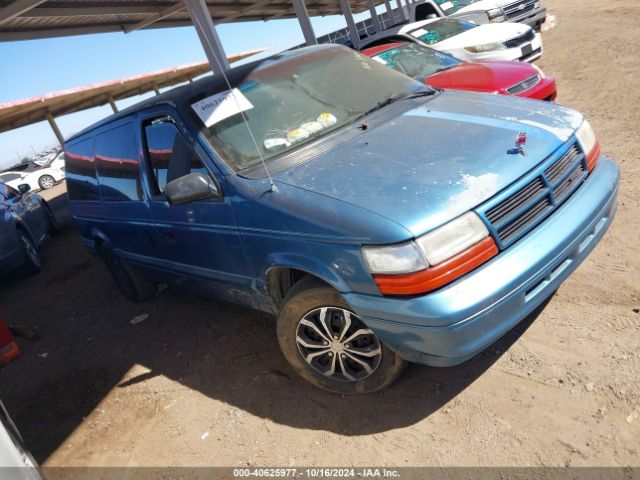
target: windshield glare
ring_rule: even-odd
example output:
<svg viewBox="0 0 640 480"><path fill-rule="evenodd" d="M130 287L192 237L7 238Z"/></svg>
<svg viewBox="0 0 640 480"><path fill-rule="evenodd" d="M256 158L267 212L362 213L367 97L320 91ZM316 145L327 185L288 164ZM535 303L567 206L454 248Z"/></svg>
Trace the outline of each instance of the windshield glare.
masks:
<svg viewBox="0 0 640 480"><path fill-rule="evenodd" d="M436 2L446 15L450 15L465 7L471 5L479 0L435 0Z"/></svg>
<svg viewBox="0 0 640 480"><path fill-rule="evenodd" d="M411 77L419 81L424 81L425 78L439 72L455 66L462 62L453 57L416 44L409 43L385 51L375 55L372 58L392 69Z"/></svg>
<svg viewBox="0 0 640 480"><path fill-rule="evenodd" d="M228 99L217 105L215 114L208 118L197 112L202 103L220 94L208 92L190 100L185 107L198 124L212 146L236 172L260 163L260 155L266 160L287 152L353 122L377 104L389 98L426 90L425 86L345 47L326 47L310 50L304 49L288 54L278 61L267 61L252 71L234 90L235 94L220 93Z"/></svg>
<svg viewBox="0 0 640 480"><path fill-rule="evenodd" d="M428 45L431 45L445 40L459 34L478 26L471 23L453 19L443 18L427 24L422 27L412 30L408 33Z"/></svg>

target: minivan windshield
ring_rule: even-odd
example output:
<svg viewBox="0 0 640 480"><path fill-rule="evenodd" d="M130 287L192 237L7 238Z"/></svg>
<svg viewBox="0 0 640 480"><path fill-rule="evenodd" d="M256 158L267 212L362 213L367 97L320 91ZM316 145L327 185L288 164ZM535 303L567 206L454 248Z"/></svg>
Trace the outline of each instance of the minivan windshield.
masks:
<svg viewBox="0 0 640 480"><path fill-rule="evenodd" d="M193 98L183 107L188 115L195 120L210 144L234 171L240 171L258 164L261 156L266 161L353 123L368 112L414 93L432 91L429 87L382 65L346 47L332 46L297 50L261 64L247 75L229 92L205 92Z"/></svg>
<svg viewBox="0 0 640 480"><path fill-rule="evenodd" d="M468 22L449 18L442 18L410 31L408 33L413 37L418 39L428 45L435 44L462 33L478 26L478 25Z"/></svg>
<svg viewBox="0 0 640 480"><path fill-rule="evenodd" d="M372 58L392 69L398 71L419 81L423 81L427 77L463 63L450 55L445 54L424 46L412 43L407 43L384 51L373 56Z"/></svg>

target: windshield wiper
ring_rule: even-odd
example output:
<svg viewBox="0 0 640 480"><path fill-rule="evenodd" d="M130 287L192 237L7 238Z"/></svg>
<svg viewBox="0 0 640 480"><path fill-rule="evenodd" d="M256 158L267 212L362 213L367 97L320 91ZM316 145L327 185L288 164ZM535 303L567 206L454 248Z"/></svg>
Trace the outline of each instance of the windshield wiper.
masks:
<svg viewBox="0 0 640 480"><path fill-rule="evenodd" d="M430 96L435 94L438 90L432 89L428 90L422 90L415 92L410 92L397 95L390 96L378 102L362 114L355 120L358 120L371 114L372 113L398 101L426 96Z"/></svg>

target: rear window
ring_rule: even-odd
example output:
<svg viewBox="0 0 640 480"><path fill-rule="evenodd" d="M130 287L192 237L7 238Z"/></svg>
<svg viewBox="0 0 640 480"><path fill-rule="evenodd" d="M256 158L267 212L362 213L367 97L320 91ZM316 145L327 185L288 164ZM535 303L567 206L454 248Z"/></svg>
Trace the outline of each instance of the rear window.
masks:
<svg viewBox="0 0 640 480"><path fill-rule="evenodd" d="M99 177L100 191L103 201L137 201L142 199L142 192L139 174L139 164L137 156L135 129L133 123L128 123L96 135L96 160Z"/></svg>
<svg viewBox="0 0 640 480"><path fill-rule="evenodd" d="M93 201L100 201L97 183L94 156L94 145L93 138L88 138L65 146L66 176L67 189L69 197L74 200Z"/></svg>

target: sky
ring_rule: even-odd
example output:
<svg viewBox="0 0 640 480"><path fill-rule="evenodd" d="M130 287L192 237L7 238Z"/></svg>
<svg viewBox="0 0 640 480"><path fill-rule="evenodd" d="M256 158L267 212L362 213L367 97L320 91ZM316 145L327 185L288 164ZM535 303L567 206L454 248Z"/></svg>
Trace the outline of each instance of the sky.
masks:
<svg viewBox="0 0 640 480"><path fill-rule="evenodd" d="M113 33L0 43L0 63L4 74L0 76L0 104L11 101L66 89L205 60L206 57L193 27L135 31L129 34ZM217 30L227 54L270 46L268 55L305 42L297 18L262 22L243 22L218 25ZM0 134L0 167L6 167L17 162L22 158L58 144L48 122L41 122ZM109 105L55 118L65 139L113 112ZM311 18L316 35L320 36L347 26L342 15ZM147 98L149 94L116 102L120 109ZM368 11L355 15L355 20L359 21L370 17Z"/></svg>

